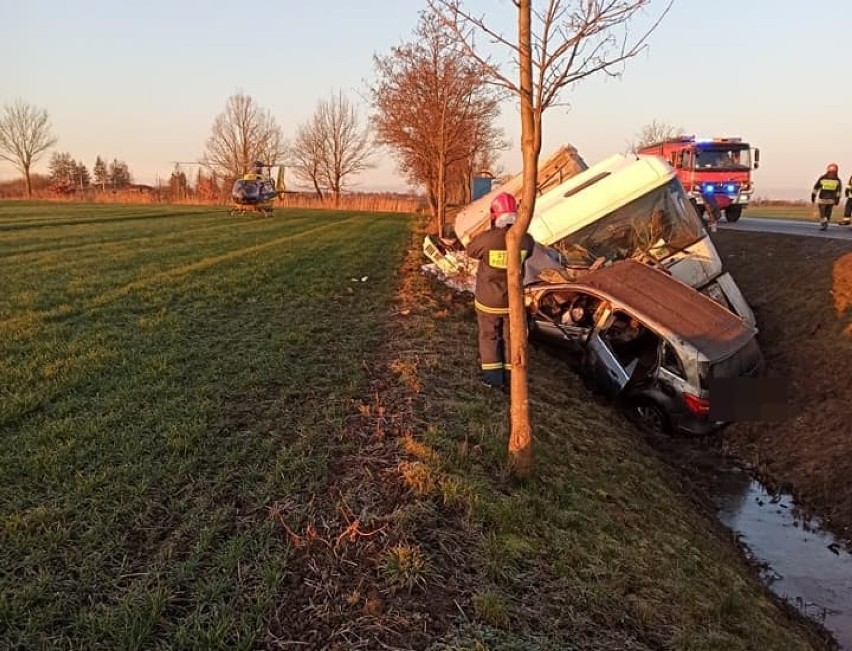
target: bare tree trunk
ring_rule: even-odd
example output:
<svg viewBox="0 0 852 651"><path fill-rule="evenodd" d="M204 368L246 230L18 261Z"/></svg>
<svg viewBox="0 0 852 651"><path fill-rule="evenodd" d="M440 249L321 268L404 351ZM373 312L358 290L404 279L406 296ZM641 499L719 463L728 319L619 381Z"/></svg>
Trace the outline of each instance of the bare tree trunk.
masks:
<svg viewBox="0 0 852 651"><path fill-rule="evenodd" d="M510 359L512 366L509 456L512 469L516 476L524 478L532 474L534 463L532 440L532 429L529 417L527 358L527 333L526 314L523 302L522 263L520 256L521 239L528 229L534 209L538 159L541 146L540 122L534 106L531 49L531 0L519 0L520 101L522 126L523 187L517 220L507 233L508 277L510 332Z"/></svg>
<svg viewBox="0 0 852 651"><path fill-rule="evenodd" d="M24 167L24 172L26 185L27 197L32 199L32 185L31 178L30 167L27 163Z"/></svg>
<svg viewBox="0 0 852 651"><path fill-rule="evenodd" d="M443 237L444 233L444 229L446 209L446 179L445 158L443 150L439 156L438 168L437 207L437 223L439 236Z"/></svg>

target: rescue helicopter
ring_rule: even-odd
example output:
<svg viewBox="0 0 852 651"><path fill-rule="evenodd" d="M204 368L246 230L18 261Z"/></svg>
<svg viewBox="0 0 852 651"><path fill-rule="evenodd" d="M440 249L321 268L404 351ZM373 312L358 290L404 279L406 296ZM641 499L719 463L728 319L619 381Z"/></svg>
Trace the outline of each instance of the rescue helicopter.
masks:
<svg viewBox="0 0 852 651"><path fill-rule="evenodd" d="M279 163L265 163L256 160L253 164L253 169L234 182L230 193L231 203L230 215L234 216L250 214L271 215L274 211L272 202L286 192L284 173L286 165ZM277 177L272 179L272 170L276 167L278 168Z"/></svg>

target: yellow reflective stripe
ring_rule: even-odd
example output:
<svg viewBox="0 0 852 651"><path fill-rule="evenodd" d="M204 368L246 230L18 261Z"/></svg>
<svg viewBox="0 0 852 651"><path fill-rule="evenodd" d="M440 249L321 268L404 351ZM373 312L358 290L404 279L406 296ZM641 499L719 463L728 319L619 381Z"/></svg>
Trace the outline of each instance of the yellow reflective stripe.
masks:
<svg viewBox="0 0 852 651"><path fill-rule="evenodd" d="M504 363L503 366L504 369L507 370L511 371L512 369L512 365L509 363Z"/></svg>
<svg viewBox="0 0 852 651"><path fill-rule="evenodd" d="M504 315L509 313L509 307L499 308L495 308L487 306L475 300L475 309L481 312L488 314L500 315Z"/></svg>
<svg viewBox="0 0 852 651"><path fill-rule="evenodd" d="M485 363L481 364L481 370L501 370L505 366L500 361L496 363Z"/></svg>
<svg viewBox="0 0 852 651"><path fill-rule="evenodd" d="M825 179L821 181L821 186L823 190L830 191L834 191L838 189L840 185L839 180L829 179Z"/></svg>
<svg viewBox="0 0 852 651"><path fill-rule="evenodd" d="M507 250L489 250L489 256L488 263L492 268L501 269L507 269Z"/></svg>
<svg viewBox="0 0 852 651"><path fill-rule="evenodd" d="M508 254L506 250L494 250L489 250L489 254L488 263L490 267L497 269L508 269ZM522 263L529 256L529 252L525 250L521 250L520 257Z"/></svg>

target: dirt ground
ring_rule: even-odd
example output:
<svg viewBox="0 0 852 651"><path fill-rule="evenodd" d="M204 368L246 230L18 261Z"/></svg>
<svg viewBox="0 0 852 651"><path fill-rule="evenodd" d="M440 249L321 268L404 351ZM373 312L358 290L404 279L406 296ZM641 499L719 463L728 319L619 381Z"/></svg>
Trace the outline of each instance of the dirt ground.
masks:
<svg viewBox="0 0 852 651"><path fill-rule="evenodd" d="M713 239L726 265L754 309L760 330L759 338L770 375L786 379L791 412L786 419L775 422L736 423L724 431L723 442L725 449L745 459L770 486L791 491L801 506L823 517L825 526L848 541L852 541L852 424L849 419L852 396L852 242L761 233L721 232Z"/></svg>

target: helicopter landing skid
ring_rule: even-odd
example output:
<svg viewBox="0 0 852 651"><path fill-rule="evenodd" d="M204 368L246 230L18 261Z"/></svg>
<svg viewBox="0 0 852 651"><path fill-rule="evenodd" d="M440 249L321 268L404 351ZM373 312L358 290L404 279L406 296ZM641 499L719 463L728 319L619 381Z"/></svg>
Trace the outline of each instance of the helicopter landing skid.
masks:
<svg viewBox="0 0 852 651"><path fill-rule="evenodd" d="M229 212L230 217L237 217L257 215L263 217L272 216L274 212L273 206L258 206L233 206Z"/></svg>

